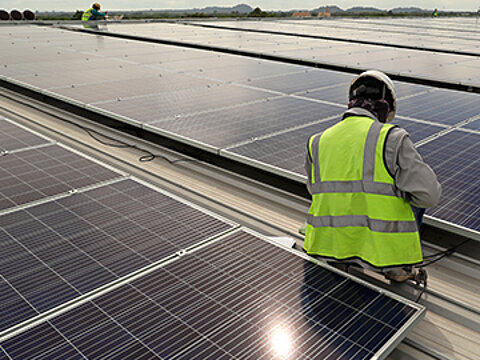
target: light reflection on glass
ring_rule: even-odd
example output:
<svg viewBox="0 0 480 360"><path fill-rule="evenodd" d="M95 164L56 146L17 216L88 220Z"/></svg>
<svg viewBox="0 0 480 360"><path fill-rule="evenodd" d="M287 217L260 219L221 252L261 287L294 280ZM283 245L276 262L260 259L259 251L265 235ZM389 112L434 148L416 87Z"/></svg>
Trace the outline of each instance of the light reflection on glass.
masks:
<svg viewBox="0 0 480 360"><path fill-rule="evenodd" d="M291 335L287 329L282 327L277 327L273 330L271 340L274 353L282 358L288 357L292 350L293 345Z"/></svg>

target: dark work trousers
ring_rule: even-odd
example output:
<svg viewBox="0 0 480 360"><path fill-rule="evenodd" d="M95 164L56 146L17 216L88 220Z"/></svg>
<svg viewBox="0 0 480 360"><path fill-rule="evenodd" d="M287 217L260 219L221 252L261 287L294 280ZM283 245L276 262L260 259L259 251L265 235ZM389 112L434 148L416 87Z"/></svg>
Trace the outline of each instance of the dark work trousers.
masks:
<svg viewBox="0 0 480 360"><path fill-rule="evenodd" d="M412 209L414 213L419 230L421 225L422 225L423 219L424 214L426 209L424 208L419 208L412 206Z"/></svg>

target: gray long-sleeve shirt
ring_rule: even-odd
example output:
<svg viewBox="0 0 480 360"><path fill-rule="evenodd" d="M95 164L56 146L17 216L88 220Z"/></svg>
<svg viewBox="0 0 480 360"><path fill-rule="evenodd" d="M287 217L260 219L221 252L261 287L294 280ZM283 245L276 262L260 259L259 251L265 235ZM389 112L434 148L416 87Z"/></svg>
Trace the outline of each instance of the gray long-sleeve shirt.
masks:
<svg viewBox="0 0 480 360"><path fill-rule="evenodd" d="M396 127L389 132L385 145L384 152L385 165L394 178L396 187L402 196L412 205L419 208L426 208L434 206L440 199L441 191L441 187L434 172L423 160L410 139L408 134L404 129ZM365 116L378 121L374 115L365 109L359 108L352 108L345 113L344 118L350 116ZM308 177L307 184L307 189L311 194L311 172L312 160L307 148L307 154L305 164L305 169Z"/></svg>

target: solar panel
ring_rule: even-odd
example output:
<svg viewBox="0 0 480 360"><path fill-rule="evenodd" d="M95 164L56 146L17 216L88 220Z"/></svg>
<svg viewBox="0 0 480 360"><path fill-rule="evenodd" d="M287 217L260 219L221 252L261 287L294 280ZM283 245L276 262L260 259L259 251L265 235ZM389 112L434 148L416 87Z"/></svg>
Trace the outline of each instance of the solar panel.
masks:
<svg viewBox="0 0 480 360"><path fill-rule="evenodd" d="M131 52L128 56L129 61L133 61L144 64L165 64L176 63L186 59L186 57L191 60L209 59L217 56L217 54L201 50L156 44L146 53L139 54L136 52Z"/></svg>
<svg viewBox="0 0 480 360"><path fill-rule="evenodd" d="M202 69L202 71L193 72L193 74L200 74L211 79L214 79L222 81L228 81L243 82L254 79L269 76L282 75L291 72L296 72L301 71L304 67L265 60L256 60L248 59L248 61L246 60L243 66L235 66L210 69Z"/></svg>
<svg viewBox="0 0 480 360"><path fill-rule="evenodd" d="M348 102L348 83L343 83L337 85L337 84L320 89L314 90L310 90L297 94L300 96L308 98L336 103L345 107Z"/></svg>
<svg viewBox="0 0 480 360"><path fill-rule="evenodd" d="M418 150L428 164L433 168L442 186L442 195L439 205L427 210L427 214L450 223L470 229L480 233L480 134L456 130L437 138L419 147Z"/></svg>
<svg viewBox="0 0 480 360"><path fill-rule="evenodd" d="M248 81L245 83L251 86L277 91L288 94L294 93L311 89L319 88L334 84L341 83L346 87L353 77L352 75L333 71L313 70L308 69L301 72L266 78Z"/></svg>
<svg viewBox="0 0 480 360"><path fill-rule="evenodd" d="M415 96L398 102L398 114L416 119L432 121L433 123L437 123L449 125L453 125L473 117L480 115L480 95L446 90L438 90L431 92Z"/></svg>
<svg viewBox="0 0 480 360"><path fill-rule="evenodd" d="M162 93L168 93L188 89L214 87L219 84L216 80L207 80L183 74L173 74L158 70L152 71L149 77L126 80L119 80L115 79L98 84L93 85L89 84L70 86L52 89L54 93L73 99L80 101L86 104L98 103L108 101L112 101L125 100L131 98L136 98L147 95L156 94L160 97Z"/></svg>
<svg viewBox="0 0 480 360"><path fill-rule="evenodd" d="M289 35L279 35L267 33L232 31L227 29L216 29L185 26L181 24L166 24L156 23L147 27L140 25L115 25L109 26L109 31L119 33L135 33L142 36L230 49L283 57L289 60L293 59L313 61L323 64L332 64L357 69L373 68L386 72L422 79L426 78L456 84L460 83L476 86L480 85L480 77L475 75L474 67L462 64L471 60L471 56L456 54L430 52L422 50L399 48L394 47L332 40L314 39ZM240 81L239 76L228 80ZM228 73L218 74L226 79ZM251 23L247 26L256 27L256 23ZM472 41L472 50L477 45ZM401 40L400 43L405 44L405 40ZM429 43L425 44L430 47Z"/></svg>
<svg viewBox="0 0 480 360"><path fill-rule="evenodd" d="M203 248L186 255L148 274L36 326L0 343L5 352L14 359L64 357L141 359L145 358L182 359L267 359L280 358L303 359L368 359L385 357L392 348L423 315L425 309L421 306L379 291L321 267L297 255L262 240L256 236L243 231L239 231Z"/></svg>
<svg viewBox="0 0 480 360"><path fill-rule="evenodd" d="M9 151L46 144L51 141L47 139L23 128L1 117L0 118L0 151Z"/></svg>
<svg viewBox="0 0 480 360"><path fill-rule="evenodd" d="M238 159L237 154L241 156L240 160L247 163L251 160L256 162L255 166L264 167L265 164L273 167L282 169L305 177L304 163L308 137L324 130L340 121L340 115L334 119L323 121L318 123L264 138L235 147L222 150L221 155Z"/></svg>
<svg viewBox="0 0 480 360"><path fill-rule="evenodd" d="M302 34L327 36L352 40L363 40L393 44L429 47L434 47L442 49L448 48L444 42L454 40L450 38L451 34L445 28L451 29L449 25L442 21L442 31L433 31L432 28L426 28L417 24L409 24L407 29L401 26L396 26L390 22L376 23L362 19L362 21L350 22L343 19L341 21L330 18L327 24L324 20L311 19L307 22L300 20L287 20L262 22L240 21L215 21L213 25L231 28L244 29L255 29L269 31L286 32L293 35L298 34ZM459 38L468 36L464 32L456 35L457 43L462 41ZM201 22L199 23L211 25L213 22ZM431 42L433 37L436 42Z"/></svg>
<svg viewBox="0 0 480 360"><path fill-rule="evenodd" d="M85 157L57 145L52 145L13 153L0 157L0 211L51 196L58 195L69 191L120 177L121 175Z"/></svg>
<svg viewBox="0 0 480 360"><path fill-rule="evenodd" d="M130 64L122 62L119 60L111 60L103 57L103 62L89 60L79 64L78 66L71 68L73 61L60 61L49 63L49 67L43 70L36 64L32 66L31 72L27 75L16 77L18 80L43 89L47 89L65 86L75 86L83 84L92 84L92 94L94 94L95 88L95 84L102 83L107 79L124 80L135 79L141 77L147 77L152 75L152 69L138 64ZM98 72L102 72L100 77ZM64 66L68 63L68 67Z"/></svg>
<svg viewBox="0 0 480 360"><path fill-rule="evenodd" d="M422 85L405 83L396 81L394 82L395 92L398 100L399 99L409 96L415 95L426 91L433 90L434 88Z"/></svg>
<svg viewBox="0 0 480 360"><path fill-rule="evenodd" d="M124 180L119 182L75 194L71 196L0 216L0 245L2 249L0 256L0 315L0 332L10 327L98 288L153 263L173 255L177 252L231 229L233 225L133 180Z"/></svg>
<svg viewBox="0 0 480 360"><path fill-rule="evenodd" d="M220 71L228 68L234 71L234 69L239 69L247 75L251 69L255 69L259 67L265 68L265 71L269 67L283 71L288 71L289 68L296 67L291 65L271 63L264 61L260 61L247 57L225 54L207 51L203 51L204 55L201 57L196 57L190 58L190 51L187 49L183 54L183 58L172 61L162 61L161 66L175 71L199 73L210 71ZM139 62L143 63L143 59ZM196 53L191 54L195 55Z"/></svg>
<svg viewBox="0 0 480 360"><path fill-rule="evenodd" d="M446 127L441 126L407 119L397 116L391 123L405 129L409 134L411 140L416 143L425 139L433 135L438 133L443 130L446 130Z"/></svg>
<svg viewBox="0 0 480 360"><path fill-rule="evenodd" d="M342 112L343 107L331 105L285 96L253 103L221 109L203 113L190 115L170 120L149 124L148 129L158 129L182 136L204 144L220 148L232 146L239 143L251 141L256 138L268 135L294 127L310 123Z"/></svg>
<svg viewBox="0 0 480 360"><path fill-rule="evenodd" d="M271 93L264 91L226 84L216 84L201 87L144 96L128 98L120 101L116 100L95 105L95 107L128 117L142 123L149 123L168 118L204 111L211 110L228 106L245 103L274 96Z"/></svg>

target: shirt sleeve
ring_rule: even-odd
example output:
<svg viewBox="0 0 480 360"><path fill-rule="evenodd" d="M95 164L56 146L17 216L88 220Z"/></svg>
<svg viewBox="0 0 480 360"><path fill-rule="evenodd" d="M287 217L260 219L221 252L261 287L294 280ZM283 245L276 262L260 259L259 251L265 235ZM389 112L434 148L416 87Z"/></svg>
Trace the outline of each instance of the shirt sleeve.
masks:
<svg viewBox="0 0 480 360"><path fill-rule="evenodd" d="M436 175L429 165L426 164L410 139L408 134L404 129L398 128L394 128L390 132L386 140L385 149L385 161L388 169L395 180L395 184L400 193L411 205L421 208L428 208L433 206L438 203L441 195L441 186L437 179Z"/></svg>

